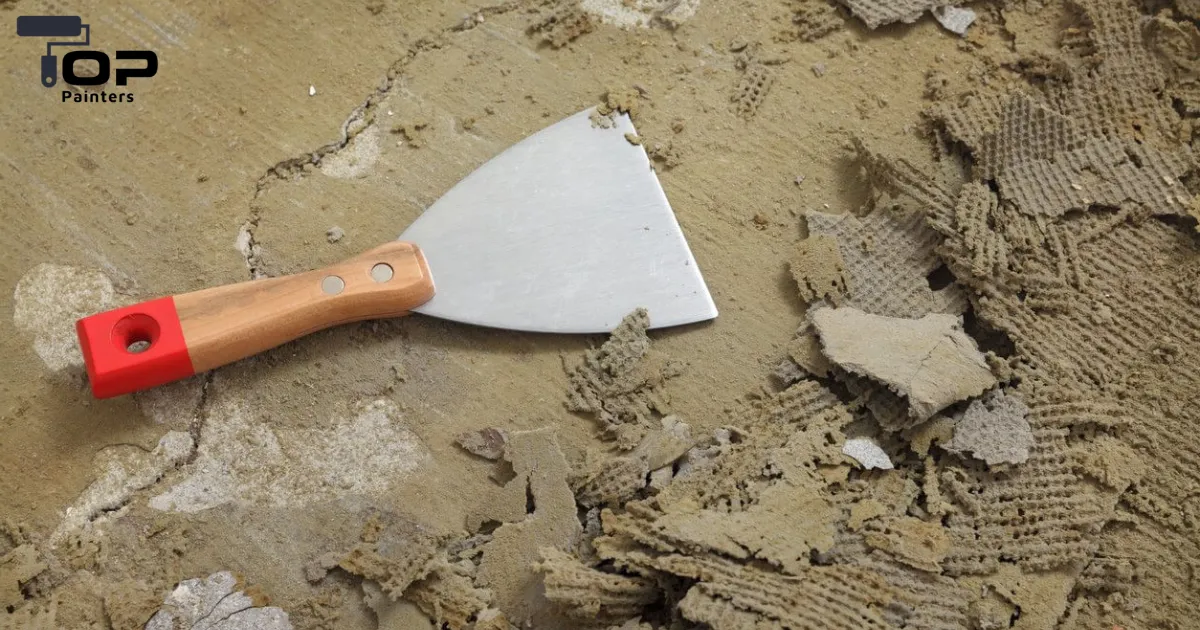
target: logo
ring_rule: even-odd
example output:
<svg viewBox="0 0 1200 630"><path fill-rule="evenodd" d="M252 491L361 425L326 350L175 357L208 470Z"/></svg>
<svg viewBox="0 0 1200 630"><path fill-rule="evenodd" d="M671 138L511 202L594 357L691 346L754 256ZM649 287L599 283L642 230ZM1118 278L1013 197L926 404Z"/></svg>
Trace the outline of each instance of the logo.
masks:
<svg viewBox="0 0 1200 630"><path fill-rule="evenodd" d="M114 52L117 62L136 62L115 67L108 54L98 50L85 49L66 52L61 61L61 75L64 82L73 86L98 86L107 84L110 79L115 76L115 86L127 86L131 78L149 78L155 76L159 67L156 52L145 50L123 50ZM54 38L71 38L83 36L83 41L51 41L46 43L46 54L41 57L41 84L47 88L55 87L59 78L59 62L53 47L85 47L90 45L90 25L84 24L80 16L19 16L17 20L17 35L21 37ZM62 90L62 102L133 102L135 96L128 92L112 94L106 92L94 93L83 93L71 90ZM77 64L82 61L90 61L96 64L96 74L77 74Z"/></svg>

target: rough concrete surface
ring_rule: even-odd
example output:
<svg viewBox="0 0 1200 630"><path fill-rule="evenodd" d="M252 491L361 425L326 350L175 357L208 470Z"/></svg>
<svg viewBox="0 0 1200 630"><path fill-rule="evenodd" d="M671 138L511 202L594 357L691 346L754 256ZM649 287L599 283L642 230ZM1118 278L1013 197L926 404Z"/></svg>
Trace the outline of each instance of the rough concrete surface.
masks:
<svg viewBox="0 0 1200 630"><path fill-rule="evenodd" d="M953 5L922 0L369 0L335 3L0 0L0 313L0 629L176 628L741 630L748 627L877 630L1191 628L1200 602L1198 576L1200 366L1197 120L1200 116L1200 6L1190 1L1047 0ZM635 310L611 336L536 335L469 327L420 315L346 324L162 388L102 401L91 397L73 327L77 318L127 303L328 265L395 238L460 179L519 140L560 119L592 106L628 113L721 314L714 322L647 332L655 313ZM78 15L89 25L92 51L154 50L157 74L94 86L40 85L47 38L16 36L20 15ZM101 93L135 96L132 102L74 102Z"/></svg>

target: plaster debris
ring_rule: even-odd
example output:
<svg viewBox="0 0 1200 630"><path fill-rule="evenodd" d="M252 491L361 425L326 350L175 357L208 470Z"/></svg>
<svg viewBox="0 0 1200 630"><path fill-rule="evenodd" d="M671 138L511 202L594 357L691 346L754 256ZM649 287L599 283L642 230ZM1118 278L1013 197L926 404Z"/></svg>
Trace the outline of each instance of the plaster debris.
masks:
<svg viewBox="0 0 1200 630"><path fill-rule="evenodd" d="M315 86L311 85L310 86L308 92L310 97L315 96L317 92Z"/></svg>
<svg viewBox="0 0 1200 630"><path fill-rule="evenodd" d="M70 368L82 370L83 360L75 330L75 320L119 306L111 279L98 270L43 263L32 269L19 280L13 294L14 309L13 320L16 328L33 336L33 349L49 370L56 372Z"/></svg>
<svg viewBox="0 0 1200 630"><path fill-rule="evenodd" d="M886 517L867 520L863 525L864 540L868 546L887 552L900 562L917 569L933 572L940 572L940 564L946 557L951 547L951 542L941 524L936 522L926 522L910 516Z"/></svg>
<svg viewBox="0 0 1200 630"><path fill-rule="evenodd" d="M40 558L38 550L32 544L24 544L16 547L7 553L0 556L0 610L11 609L26 601L22 591L23 587L40 574L48 567Z"/></svg>
<svg viewBox="0 0 1200 630"><path fill-rule="evenodd" d="M894 317L919 318L930 312L959 314L966 310L967 296L955 282L934 291L930 286L926 277L941 265L935 249L941 241L940 235L926 224L924 217L917 213L903 214L880 209L862 217L850 214L836 215L810 211L804 215L811 237L824 236L832 238L837 242L844 266L847 283L844 305L853 306L869 313Z"/></svg>
<svg viewBox="0 0 1200 630"><path fill-rule="evenodd" d="M361 405L356 417L336 422L331 428L277 432L233 397L209 405L204 431L195 461L186 468L189 476L149 501L152 508L164 511L197 512L228 503L281 506L300 505L346 495L373 496L385 492L392 482L421 466L430 456L416 435L406 427L398 409L390 401L380 400Z"/></svg>
<svg viewBox="0 0 1200 630"><path fill-rule="evenodd" d="M600 348L586 352L583 360L567 368L570 385L567 406L570 410L594 415L604 429L616 440L619 447L628 450L636 446L647 431L659 427L658 419L668 413L662 388L664 381L680 373L680 366L651 350L647 330L650 324L649 314L643 309L638 309L626 317Z"/></svg>
<svg viewBox="0 0 1200 630"><path fill-rule="evenodd" d="M700 0L580 0L579 7L602 22L623 28L649 28L655 26L674 28L693 17L700 5Z"/></svg>
<svg viewBox="0 0 1200 630"><path fill-rule="evenodd" d="M60 523L50 538L51 545L58 545L71 534L81 531L102 515L120 508L129 502L134 492L152 485L166 473L183 463L194 452L194 442L189 432L171 431L161 438L153 451L146 452L136 447L119 446L106 449L99 455L101 475L88 486L72 506L67 508Z"/></svg>
<svg viewBox="0 0 1200 630"><path fill-rule="evenodd" d="M545 547L569 552L576 545L582 533L574 496L567 482L570 470L551 428L511 433L504 456L512 465L516 475L504 488L507 498L487 507L492 518L503 523L493 533L492 538L482 549L476 584L493 592L495 605L506 613L510 620L519 624L528 621L547 606L544 596L535 595L541 579L535 567Z"/></svg>
<svg viewBox="0 0 1200 630"><path fill-rule="evenodd" d="M940 6L942 0L839 0L839 2L848 8L854 16L860 19L871 29L875 29L880 26L897 22L912 23L919 19L925 12Z"/></svg>
<svg viewBox="0 0 1200 630"><path fill-rule="evenodd" d="M326 236L327 240L331 245L338 242L346 235L343 229L337 226L333 226L326 231Z"/></svg>
<svg viewBox="0 0 1200 630"><path fill-rule="evenodd" d="M507 433L504 429L488 428L462 434L456 439L456 443L465 450L486 459L495 460L500 459L504 454L505 444L507 440Z"/></svg>
<svg viewBox="0 0 1200 630"><path fill-rule="evenodd" d="M934 7L931 12L937 21L946 29L960 36L964 36L968 28L975 20L977 16L975 12L970 9L951 6Z"/></svg>
<svg viewBox="0 0 1200 630"><path fill-rule="evenodd" d="M989 465L1023 463L1028 459L1030 450L1034 445L1034 436L1028 419L1029 409L1019 395L1000 390L980 400L972 401L955 426L953 438L943 446L948 450L958 453L969 452Z"/></svg>
<svg viewBox="0 0 1200 630"><path fill-rule="evenodd" d="M377 583L370 581L363 581L362 586L364 594L363 600L376 616L377 630L434 630L434 627L425 614L421 612L415 604L404 600L392 601Z"/></svg>
<svg viewBox="0 0 1200 630"><path fill-rule="evenodd" d="M248 594L242 590L243 585L231 572L223 571L204 578L191 579L181 582L164 600L163 606L145 626L145 630L289 630L293 628L286 612L276 607L261 607L264 599L261 594Z"/></svg>
<svg viewBox="0 0 1200 630"><path fill-rule="evenodd" d="M868 470L877 469L889 470L893 469L893 464L888 456L873 439L861 437L847 439L842 449L842 453L852 458Z"/></svg>
<svg viewBox="0 0 1200 630"><path fill-rule="evenodd" d="M979 395L998 382L972 338L962 331L960 319L955 315L931 314L917 320L872 315L851 307L835 308L826 307L810 312L810 318L816 328L826 356L848 372L877 380L908 400L910 415L924 420L952 403Z"/></svg>

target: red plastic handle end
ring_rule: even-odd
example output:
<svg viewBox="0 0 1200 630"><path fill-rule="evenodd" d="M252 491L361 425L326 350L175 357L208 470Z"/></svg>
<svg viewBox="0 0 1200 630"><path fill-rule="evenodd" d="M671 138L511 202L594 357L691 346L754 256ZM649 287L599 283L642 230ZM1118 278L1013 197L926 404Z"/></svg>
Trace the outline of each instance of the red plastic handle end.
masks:
<svg viewBox="0 0 1200 630"><path fill-rule="evenodd" d="M157 386L193 375L194 371L173 298L166 297L89 316L76 322L76 329L94 398L109 398Z"/></svg>

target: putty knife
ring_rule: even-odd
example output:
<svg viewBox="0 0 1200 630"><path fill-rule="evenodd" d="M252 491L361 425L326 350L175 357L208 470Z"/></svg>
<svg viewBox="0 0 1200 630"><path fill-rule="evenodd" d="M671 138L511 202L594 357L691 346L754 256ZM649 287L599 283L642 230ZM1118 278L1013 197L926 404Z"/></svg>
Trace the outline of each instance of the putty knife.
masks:
<svg viewBox="0 0 1200 630"><path fill-rule="evenodd" d="M167 383L242 359L319 330L348 322L418 313L479 326L548 333L601 333L611 331L634 308L647 308L654 329L715 319L717 310L643 148L626 140L636 130L626 115L615 116L609 128L594 125L590 108L524 139L471 173L431 206L395 241L326 268L288 276L256 280L148 301L86 317L75 323L94 397L107 398Z"/></svg>

